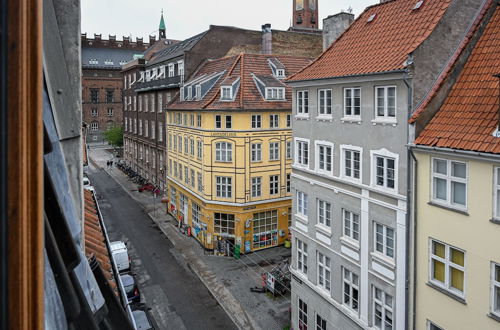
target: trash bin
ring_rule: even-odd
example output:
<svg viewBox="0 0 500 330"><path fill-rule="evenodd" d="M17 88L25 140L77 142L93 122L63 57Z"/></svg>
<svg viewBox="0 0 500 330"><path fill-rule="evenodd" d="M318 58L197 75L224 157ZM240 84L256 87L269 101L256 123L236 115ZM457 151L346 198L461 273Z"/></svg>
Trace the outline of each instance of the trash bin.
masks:
<svg viewBox="0 0 500 330"><path fill-rule="evenodd" d="M234 257L235 259L239 259L240 257L240 245L235 245L234 250Z"/></svg>

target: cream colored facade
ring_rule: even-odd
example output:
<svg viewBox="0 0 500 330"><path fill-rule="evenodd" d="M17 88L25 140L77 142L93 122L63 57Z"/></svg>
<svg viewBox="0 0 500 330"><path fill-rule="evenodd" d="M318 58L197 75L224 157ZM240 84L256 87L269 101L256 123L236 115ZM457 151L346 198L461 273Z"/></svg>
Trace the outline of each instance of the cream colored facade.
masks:
<svg viewBox="0 0 500 330"><path fill-rule="evenodd" d="M415 329L500 329L500 289L494 290L493 279L500 281L500 222L495 220L497 194L495 184L497 178L495 172L500 163L484 159L462 156L458 153L449 154L415 150L417 161L416 204L416 318ZM448 180L449 176L451 190L452 182L460 182L456 188L456 200L460 201L461 184L466 183L466 205L463 207L456 203L448 205L434 196L438 189L434 178ZM446 175L434 175L433 168L437 168L440 159L441 172L444 173L444 164L449 164ZM466 172L465 179L451 177L453 167L459 178L464 168L464 163ZM438 255L434 263L431 259L431 255ZM432 277L444 279L443 284ZM494 263L499 265L494 275ZM451 191L447 190L449 197L453 198ZM435 250L431 249L433 239ZM440 328L432 328L431 323ZM446 257L440 260L439 255ZM463 273L463 283L460 277Z"/></svg>
<svg viewBox="0 0 500 330"><path fill-rule="evenodd" d="M290 181L291 169L291 142L290 111L279 110L267 111L243 111L213 110L207 111L173 110L168 113L167 129L168 203L169 212L186 225L192 228L193 234L206 248L217 250L219 241L228 241L230 245L240 245L242 253L258 250L283 244L288 237L291 213ZM217 177L229 178L230 197L222 197L217 191ZM225 143L230 146L230 160L218 161L216 157L217 143ZM252 160L252 144L259 144L261 148L259 160ZM252 178L260 178L260 186L258 195L252 188ZM260 127L252 129L252 116L260 116ZM271 158L270 143L278 143L278 151ZM270 124L270 115L278 116L278 126ZM279 182L271 195L271 176ZM221 120L221 128L216 128L216 116ZM228 226L218 226L219 222Z"/></svg>

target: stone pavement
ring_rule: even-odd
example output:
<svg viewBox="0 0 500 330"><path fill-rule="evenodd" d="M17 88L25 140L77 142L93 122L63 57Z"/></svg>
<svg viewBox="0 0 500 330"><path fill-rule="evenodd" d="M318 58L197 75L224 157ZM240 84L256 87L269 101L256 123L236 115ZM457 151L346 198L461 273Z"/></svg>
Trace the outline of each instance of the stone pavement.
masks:
<svg viewBox="0 0 500 330"><path fill-rule="evenodd" d="M290 294L274 297L268 294L251 292L250 287L262 286L261 274L269 270L282 260L282 256L290 256L291 251L282 247L273 248L241 256L241 259L208 255L196 240L180 233L175 225L177 221L167 213L165 204L161 204L159 196L155 199L150 192L139 193L136 184L130 181L126 175L117 168L106 169L106 161L115 158L103 148L92 148L89 153L91 165L103 169L121 185L123 189L142 205L151 218L172 243L179 254L187 265L200 279L231 318L240 329L282 329L290 324L289 310L290 306Z"/></svg>

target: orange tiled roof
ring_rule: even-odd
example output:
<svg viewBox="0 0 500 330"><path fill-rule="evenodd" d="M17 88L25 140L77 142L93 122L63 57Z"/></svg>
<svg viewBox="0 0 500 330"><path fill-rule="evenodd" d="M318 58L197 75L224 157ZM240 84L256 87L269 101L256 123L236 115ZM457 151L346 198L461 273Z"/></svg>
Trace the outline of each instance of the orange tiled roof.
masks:
<svg viewBox="0 0 500 330"><path fill-rule="evenodd" d="M460 75L440 109L416 140L415 144L447 148L458 149L491 153L500 153L500 139L493 136L498 124L499 100L499 78L492 76L500 73L500 10L498 6L478 42L475 46Z"/></svg>
<svg viewBox="0 0 500 330"><path fill-rule="evenodd" d="M85 253L87 257L95 256L104 274L108 280L112 288L116 291L116 284L113 273L109 252L107 248L104 235L100 223L96 203L93 195L91 191L84 189L84 215Z"/></svg>
<svg viewBox="0 0 500 330"><path fill-rule="evenodd" d="M419 9L413 10L418 0L393 0L368 7L351 25L318 59L298 73L288 79L288 81L298 81L374 73L387 72L404 69L404 64L409 54L413 51L429 36L445 12L452 0L425 0ZM373 19L370 23L369 19L374 15Z"/></svg>
<svg viewBox="0 0 500 330"><path fill-rule="evenodd" d="M254 76L272 78L272 70L267 59L276 58L284 65L286 77L298 72L303 67L311 62L310 58L280 55L247 54L243 53L237 56L227 57L206 62L193 76L190 80L194 80L203 75L208 75L218 72L224 72L217 82L203 98L202 100L196 101L180 101L178 96L168 107L169 110L181 109L226 109L230 110L273 109L291 109L292 90L284 84L280 84L285 90L285 101L266 101L261 94L254 81ZM240 76L240 85L234 100L229 102L220 100L220 84L230 82L234 82ZM278 84L274 83L273 86Z"/></svg>

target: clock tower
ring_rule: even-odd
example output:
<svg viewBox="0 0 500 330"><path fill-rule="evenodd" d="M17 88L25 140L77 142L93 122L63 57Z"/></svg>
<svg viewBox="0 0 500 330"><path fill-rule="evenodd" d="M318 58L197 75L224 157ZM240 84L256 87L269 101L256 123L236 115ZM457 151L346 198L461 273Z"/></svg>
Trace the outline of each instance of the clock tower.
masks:
<svg viewBox="0 0 500 330"><path fill-rule="evenodd" d="M318 29L318 0L293 0L293 22L292 27L295 29Z"/></svg>

